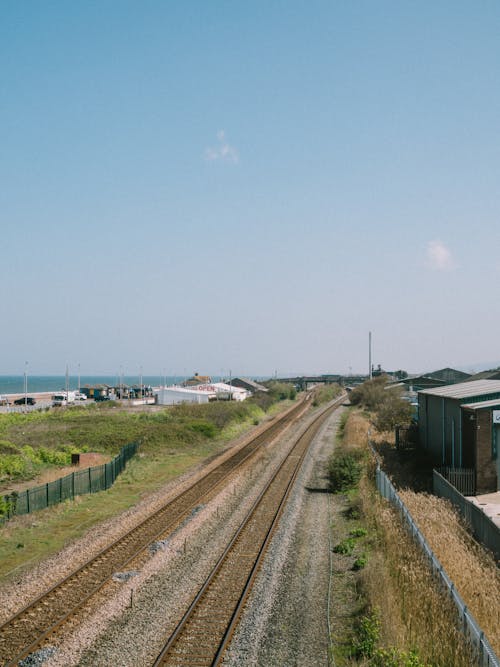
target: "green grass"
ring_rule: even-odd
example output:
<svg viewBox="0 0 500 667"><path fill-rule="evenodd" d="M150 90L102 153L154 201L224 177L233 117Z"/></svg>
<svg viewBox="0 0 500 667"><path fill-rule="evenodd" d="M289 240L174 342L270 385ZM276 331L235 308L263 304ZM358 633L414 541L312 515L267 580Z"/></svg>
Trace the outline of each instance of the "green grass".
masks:
<svg viewBox="0 0 500 667"><path fill-rule="evenodd" d="M126 415L121 412L95 411L96 434L94 442L103 441L103 433L113 433L113 425L117 426L117 441L122 444L121 438L128 442L133 439L131 431L139 424L143 427L141 431L134 431L134 435L142 434L142 443L138 455L130 461L111 489L98 493L78 497L75 501L69 501L29 515L15 517L0 529L0 579L7 580L29 566L60 550L71 541L81 536L91 527L137 504L140 500L203 461L224 449L228 442L253 427L255 419L264 418L264 412L249 402L247 406L226 404L221 405L184 406L179 410L168 410L152 414ZM74 415L58 413L59 420L30 420L29 425L35 424L37 433L44 433L49 426L57 425L56 433L61 431L61 423L69 426L66 433L76 428L75 421L91 434L89 415L79 410ZM280 401L278 406L268 412L273 413L286 409L292 402ZM12 438L12 423L17 427L16 419L5 429ZM110 442L104 451L113 451L116 446ZM24 436L30 433L27 423L24 430ZM58 441L55 436L53 446L57 451ZM102 423L105 415L108 423ZM90 449L99 451L97 446Z"/></svg>
<svg viewBox="0 0 500 667"><path fill-rule="evenodd" d="M153 454L164 448L183 449L187 446L197 446L208 440L220 437L229 426L259 420L264 416L264 411L250 400L244 403L230 402L217 402L204 405L178 406L158 411L129 412L118 406L94 405L40 413L0 415L0 482L7 482L32 479L44 469L70 464L72 453L92 451L115 456L122 446L133 441L140 441L142 453Z"/></svg>

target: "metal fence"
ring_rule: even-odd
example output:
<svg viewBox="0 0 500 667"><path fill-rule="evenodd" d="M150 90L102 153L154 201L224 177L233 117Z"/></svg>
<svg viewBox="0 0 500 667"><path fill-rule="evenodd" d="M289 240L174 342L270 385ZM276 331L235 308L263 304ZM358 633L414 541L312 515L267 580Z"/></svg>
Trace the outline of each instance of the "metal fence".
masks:
<svg viewBox="0 0 500 667"><path fill-rule="evenodd" d="M442 467L437 470L441 476L445 478L451 485L463 495L467 495L471 496L476 495L476 474L474 469L470 468Z"/></svg>
<svg viewBox="0 0 500 667"><path fill-rule="evenodd" d="M377 465L376 476L376 482L377 488L382 496L390 501L398 510L402 519L406 524L413 537L422 550L429 562L434 575L442 584L457 608L462 632L470 643L476 656L475 664L479 667L500 667L500 661L495 654L483 632L472 615L467 608L447 574L427 543L423 535L414 521L408 509L400 497L386 474Z"/></svg>
<svg viewBox="0 0 500 667"><path fill-rule="evenodd" d="M455 486L438 471L434 469L433 474L433 490L434 494L447 499L456 507L469 525L475 538L487 548L492 551L497 561L500 561L500 528L478 507L473 503L465 498Z"/></svg>
<svg viewBox="0 0 500 667"><path fill-rule="evenodd" d="M17 493L13 493L3 497L6 511L0 520L4 521L15 515L27 514L45 508L76 496L105 490L111 487L118 476L125 469L127 461L137 452L138 443L131 443L124 446L113 460L105 464L77 471L51 482Z"/></svg>

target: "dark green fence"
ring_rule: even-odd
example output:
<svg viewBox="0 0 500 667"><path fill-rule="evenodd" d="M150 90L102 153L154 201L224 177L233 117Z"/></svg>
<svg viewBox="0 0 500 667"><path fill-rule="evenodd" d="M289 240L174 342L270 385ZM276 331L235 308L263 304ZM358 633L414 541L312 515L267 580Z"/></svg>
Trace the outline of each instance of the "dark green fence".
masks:
<svg viewBox="0 0 500 667"><path fill-rule="evenodd" d="M15 515L27 514L50 506L79 495L98 492L110 488L120 473L125 469L127 461L134 456L138 448L138 443L131 443L124 446L116 457L111 461L105 464L77 471L66 476L40 486L35 487L19 493L14 493L3 497L3 514L0 518L0 522L8 519Z"/></svg>

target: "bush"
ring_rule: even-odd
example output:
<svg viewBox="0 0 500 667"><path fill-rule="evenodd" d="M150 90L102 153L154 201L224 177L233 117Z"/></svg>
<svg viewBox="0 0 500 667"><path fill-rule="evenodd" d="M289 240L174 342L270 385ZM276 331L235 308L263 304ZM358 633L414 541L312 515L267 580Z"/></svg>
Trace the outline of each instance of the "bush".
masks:
<svg viewBox="0 0 500 667"><path fill-rule="evenodd" d="M356 635L353 641L353 653L356 658L370 658L374 655L376 646L379 640L381 626L378 611L373 612L361 618L356 629Z"/></svg>
<svg viewBox="0 0 500 667"><path fill-rule="evenodd" d="M217 429L214 423L206 421L194 421L187 425L190 429L196 433L199 433L208 438L214 438L217 433Z"/></svg>
<svg viewBox="0 0 500 667"><path fill-rule="evenodd" d="M328 470L330 489L334 492L345 492L355 487L360 480L362 469L360 464L353 455L344 453L345 454L334 454L329 463Z"/></svg>
<svg viewBox="0 0 500 667"><path fill-rule="evenodd" d="M399 389L395 388L387 389L387 380L386 376L381 376L365 382L353 390L350 395L350 402L354 405L359 405L373 413L372 422L378 431L392 431L397 425L406 426L410 424L413 416L413 409L409 402L404 400Z"/></svg>
<svg viewBox="0 0 500 667"><path fill-rule="evenodd" d="M426 667L426 665L420 661L420 659L415 651L411 651L407 652L396 649L377 649L374 653L370 664L374 667Z"/></svg>
<svg viewBox="0 0 500 667"><path fill-rule="evenodd" d="M19 454L18 455L12 454L1 456L0 463L0 478L19 478L29 474L29 468L27 460Z"/></svg>
<svg viewBox="0 0 500 667"><path fill-rule="evenodd" d="M351 555L354 549L355 545L355 540L352 538L348 538L343 540L333 548L333 552L344 555Z"/></svg>
<svg viewBox="0 0 500 667"><path fill-rule="evenodd" d="M359 527L357 528L352 529L349 531L349 535L356 538L363 537L367 535L367 530L363 528Z"/></svg>
<svg viewBox="0 0 500 667"><path fill-rule="evenodd" d="M367 562L367 558L365 554L361 554L361 555L357 557L353 564L352 568L354 571L358 571L362 569L366 566Z"/></svg>
<svg viewBox="0 0 500 667"><path fill-rule="evenodd" d="M337 384L333 384L331 385L326 385L316 388L314 392L314 396L312 402L312 406L317 406L330 401L337 397L341 392L341 387Z"/></svg>

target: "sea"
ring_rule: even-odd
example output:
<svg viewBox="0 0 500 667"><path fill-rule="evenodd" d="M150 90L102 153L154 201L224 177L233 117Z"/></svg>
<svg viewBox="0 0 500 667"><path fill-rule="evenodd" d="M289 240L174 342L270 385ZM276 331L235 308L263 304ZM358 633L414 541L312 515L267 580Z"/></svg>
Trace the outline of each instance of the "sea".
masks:
<svg viewBox="0 0 500 667"><path fill-rule="evenodd" d="M77 390L79 386L105 384L112 386L118 386L122 383L131 386L141 384L141 379L140 375L130 376L102 376L98 375L86 376L68 376L68 382L65 375L52 375L34 376L27 375L27 393L52 392L65 390L68 383L69 390ZM0 375L0 395L7 394L19 394L25 392L25 377L21 375ZM154 387L177 384L185 380L186 376L175 376L143 375L142 380L142 385ZM212 381L219 380L213 376Z"/></svg>

